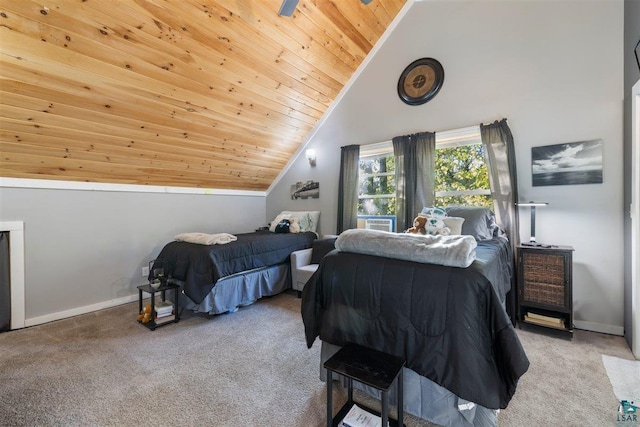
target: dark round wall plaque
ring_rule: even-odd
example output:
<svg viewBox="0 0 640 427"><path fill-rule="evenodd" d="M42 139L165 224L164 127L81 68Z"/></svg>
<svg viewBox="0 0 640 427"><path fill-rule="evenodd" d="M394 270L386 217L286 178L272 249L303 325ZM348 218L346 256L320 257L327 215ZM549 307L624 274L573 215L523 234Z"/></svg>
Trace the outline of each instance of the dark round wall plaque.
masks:
<svg viewBox="0 0 640 427"><path fill-rule="evenodd" d="M405 104L414 105L420 105L425 103L434 97L438 92L442 86L444 79L444 70L441 64L436 60L432 58L423 58L415 61L405 68L399 79L397 88L399 96Z"/></svg>

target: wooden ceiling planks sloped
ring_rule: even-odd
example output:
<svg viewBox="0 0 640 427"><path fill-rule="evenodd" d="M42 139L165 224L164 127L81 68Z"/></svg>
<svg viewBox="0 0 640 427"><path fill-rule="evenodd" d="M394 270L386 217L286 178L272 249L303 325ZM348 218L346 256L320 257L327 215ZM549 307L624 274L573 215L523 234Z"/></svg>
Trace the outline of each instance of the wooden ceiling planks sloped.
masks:
<svg viewBox="0 0 640 427"><path fill-rule="evenodd" d="M375 0L367 6L356 0L301 0L291 18L276 15L281 1L197 0L49 0L45 2L26 0L4 0L0 5L0 176L6 177L265 191L273 182L402 7L405 0Z"/></svg>

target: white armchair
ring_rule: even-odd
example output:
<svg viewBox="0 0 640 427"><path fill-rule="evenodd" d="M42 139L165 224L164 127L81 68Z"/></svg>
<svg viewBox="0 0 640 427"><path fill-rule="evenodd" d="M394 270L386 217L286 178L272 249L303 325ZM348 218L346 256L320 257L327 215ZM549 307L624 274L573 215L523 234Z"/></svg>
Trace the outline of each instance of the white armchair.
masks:
<svg viewBox="0 0 640 427"><path fill-rule="evenodd" d="M298 293L298 297L301 297L302 291L306 284L319 267L318 263L311 263L313 258L320 259L329 252L335 248L335 241L338 235L324 235L322 239L314 241L312 248L295 251L291 253L291 264L292 286ZM315 258L313 255L313 250L317 250Z"/></svg>
<svg viewBox="0 0 640 427"><path fill-rule="evenodd" d="M298 297L301 297L302 290L307 282L318 268L319 264L310 264L312 256L312 248L305 249L291 252L291 264L292 284L292 288L298 292Z"/></svg>

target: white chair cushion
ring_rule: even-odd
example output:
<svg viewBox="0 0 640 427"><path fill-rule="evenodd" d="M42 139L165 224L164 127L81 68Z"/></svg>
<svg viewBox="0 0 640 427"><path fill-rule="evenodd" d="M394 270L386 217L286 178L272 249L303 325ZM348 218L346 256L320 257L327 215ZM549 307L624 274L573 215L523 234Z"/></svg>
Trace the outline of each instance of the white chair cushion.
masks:
<svg viewBox="0 0 640 427"><path fill-rule="evenodd" d="M308 264L310 265L303 266L298 268L298 281L302 282L303 286L311 277L316 271L320 265L316 264Z"/></svg>

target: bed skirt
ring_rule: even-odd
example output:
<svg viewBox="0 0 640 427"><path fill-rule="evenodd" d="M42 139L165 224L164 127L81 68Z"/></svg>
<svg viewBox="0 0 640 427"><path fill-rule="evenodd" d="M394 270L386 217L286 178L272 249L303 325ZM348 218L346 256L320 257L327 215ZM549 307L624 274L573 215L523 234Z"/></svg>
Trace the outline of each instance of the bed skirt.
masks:
<svg viewBox="0 0 640 427"><path fill-rule="evenodd" d="M194 303L190 298L183 293L180 294L180 303L183 308L212 315L236 311L238 307L252 304L262 297L275 295L291 288L290 266L288 262L273 266L256 269L226 277L219 280L202 302L198 304Z"/></svg>
<svg viewBox="0 0 640 427"><path fill-rule="evenodd" d="M463 427L477 426L484 427L497 427L497 411L477 405L460 398L451 392L428 379L405 367L403 371L403 402L404 412L442 426ZM321 351L320 376L321 381L326 382L326 371L323 366L325 361L338 351L340 347L322 341ZM380 400L380 392L373 388L354 381L352 386ZM395 380L388 393L390 406L397 405L396 392L397 388ZM347 386L346 378L334 373L334 379L339 378L344 388Z"/></svg>

